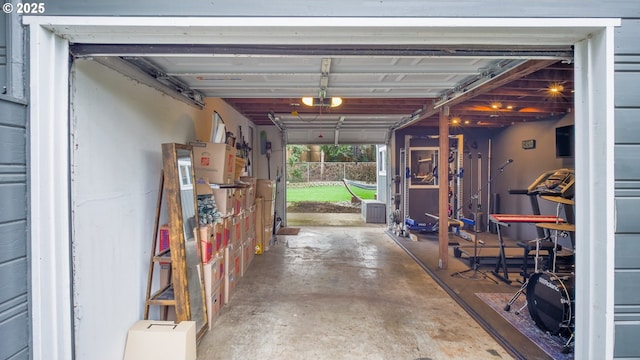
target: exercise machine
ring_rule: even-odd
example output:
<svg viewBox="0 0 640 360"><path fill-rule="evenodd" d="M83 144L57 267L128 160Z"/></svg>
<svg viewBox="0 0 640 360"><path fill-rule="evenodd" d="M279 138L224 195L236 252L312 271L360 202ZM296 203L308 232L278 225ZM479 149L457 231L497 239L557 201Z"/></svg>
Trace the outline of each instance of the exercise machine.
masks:
<svg viewBox="0 0 640 360"><path fill-rule="evenodd" d="M428 145L438 139L440 135L416 136L406 135L405 140L405 148L400 150L400 161L403 172L401 181L400 192L395 195L394 199L401 199L401 203L396 211L390 215L390 219L395 222L401 219L402 223L394 226L395 232L403 233L406 237L409 231L425 233L434 233L440 231L438 220L440 215L428 208L418 214L410 214L410 192L415 189L424 189L439 192L439 181L447 181L449 190L449 211L446 215L449 219L450 228L458 229L462 225L460 221L460 212L462 199L463 179L463 152L464 140L462 134L448 136L450 145L448 154L439 154L439 149L434 145ZM448 156L449 169L438 169L437 165L439 156ZM421 203L436 204L438 202L430 202L422 199Z"/></svg>

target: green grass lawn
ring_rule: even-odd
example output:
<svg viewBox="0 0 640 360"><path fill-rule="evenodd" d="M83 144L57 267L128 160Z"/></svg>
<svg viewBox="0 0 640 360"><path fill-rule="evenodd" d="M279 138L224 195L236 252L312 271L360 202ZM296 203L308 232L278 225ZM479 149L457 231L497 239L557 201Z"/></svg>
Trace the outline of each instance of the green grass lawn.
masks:
<svg viewBox="0 0 640 360"><path fill-rule="evenodd" d="M336 202L349 201L351 200L351 196L344 186L316 186L318 187L296 188L287 188L287 202L317 201L322 202ZM375 190L366 190L355 187L351 187L353 192L362 199L374 199Z"/></svg>

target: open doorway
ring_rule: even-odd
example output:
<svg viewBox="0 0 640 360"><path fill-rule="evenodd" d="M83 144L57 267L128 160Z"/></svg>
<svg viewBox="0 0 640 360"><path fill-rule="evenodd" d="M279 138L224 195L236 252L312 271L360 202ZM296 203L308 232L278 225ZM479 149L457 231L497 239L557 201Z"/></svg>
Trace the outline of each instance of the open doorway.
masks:
<svg viewBox="0 0 640 360"><path fill-rule="evenodd" d="M361 225L366 222L361 215L363 200L377 200L377 187L376 146L371 144L359 145L314 145L287 145L286 158L286 202L287 222L288 226L340 226Z"/></svg>

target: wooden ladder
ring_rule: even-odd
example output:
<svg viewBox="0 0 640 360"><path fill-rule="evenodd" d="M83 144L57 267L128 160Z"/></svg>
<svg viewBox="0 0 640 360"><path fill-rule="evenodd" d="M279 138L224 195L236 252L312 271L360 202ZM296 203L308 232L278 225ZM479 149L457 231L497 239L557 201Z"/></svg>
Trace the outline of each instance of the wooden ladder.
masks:
<svg viewBox="0 0 640 360"><path fill-rule="evenodd" d="M153 279L153 275L155 266L161 264L171 263L170 247L157 253L157 245L160 227L160 219L164 186L164 174L161 170L160 179L154 227L154 233L149 264L144 315L144 319L148 321L150 308L153 305L161 306L161 320L166 320L168 315L169 307L176 305L172 280L172 271L170 266L166 284L162 284L159 290L151 294Z"/></svg>

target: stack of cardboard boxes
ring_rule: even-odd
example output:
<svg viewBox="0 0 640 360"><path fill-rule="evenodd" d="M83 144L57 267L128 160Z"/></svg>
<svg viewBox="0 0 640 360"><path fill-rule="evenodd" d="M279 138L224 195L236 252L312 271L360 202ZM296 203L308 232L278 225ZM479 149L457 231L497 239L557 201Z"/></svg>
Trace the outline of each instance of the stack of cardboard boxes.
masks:
<svg viewBox="0 0 640 360"><path fill-rule="evenodd" d="M196 179L196 192L199 196L208 195L213 197L221 220L216 223L201 226L200 231L205 290L210 329L222 307L230 302L237 283L247 270L254 257L256 244L256 207L255 203L257 182L255 178L246 177L240 178L236 172L235 149L225 144L200 143L194 147L194 168Z"/></svg>
<svg viewBox="0 0 640 360"><path fill-rule="evenodd" d="M256 248L256 254L261 254L265 251L268 251L273 235L276 189L274 180L258 179L256 185Z"/></svg>

